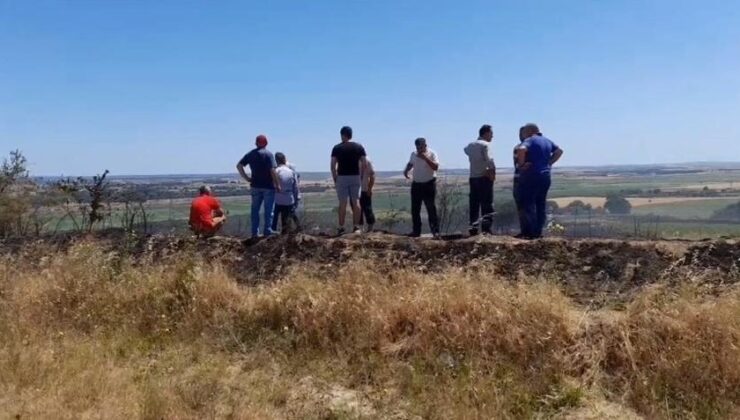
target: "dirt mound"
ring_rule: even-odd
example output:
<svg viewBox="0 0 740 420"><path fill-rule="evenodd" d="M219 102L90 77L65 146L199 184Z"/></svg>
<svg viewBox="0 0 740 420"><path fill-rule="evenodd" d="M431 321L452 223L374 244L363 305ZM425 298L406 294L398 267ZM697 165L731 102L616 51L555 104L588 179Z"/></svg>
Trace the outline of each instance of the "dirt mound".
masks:
<svg viewBox="0 0 740 420"><path fill-rule="evenodd" d="M141 263L181 257L185 254L222 264L243 284L252 285L273 281L288 276L294 267L309 265L330 279L344 266L360 259L371 260L380 273L401 267L424 273L436 273L448 269L485 270L512 281L528 278L560 282L567 293L579 302L597 305L623 301L644 285L659 282L671 283L678 279L695 278L709 286L733 284L740 280L740 244L734 241L681 242L663 241L568 240L550 239L535 241L522 241L504 237L480 237L442 241L376 233L367 235L348 235L338 238L305 235L275 236L259 240L244 240L232 237L220 237L203 240L194 238L159 235L137 238L109 235L95 238L96 243L114 253L132 255ZM53 241L19 242L0 244L0 251L40 259L49 248L60 249L90 238L68 237Z"/></svg>

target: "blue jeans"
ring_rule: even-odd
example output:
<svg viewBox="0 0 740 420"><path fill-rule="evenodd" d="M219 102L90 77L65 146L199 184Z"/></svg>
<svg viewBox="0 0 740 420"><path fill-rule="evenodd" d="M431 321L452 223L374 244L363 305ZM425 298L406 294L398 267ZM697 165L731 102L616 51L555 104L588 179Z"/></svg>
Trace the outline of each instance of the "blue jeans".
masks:
<svg viewBox="0 0 740 420"><path fill-rule="evenodd" d="M275 190L263 188L251 188L251 226L252 236L254 237L258 236L259 232L260 217L259 213L260 209L264 202L264 220L263 233L265 236L273 234L272 224L274 208L275 194Z"/></svg>
<svg viewBox="0 0 740 420"><path fill-rule="evenodd" d="M522 234L526 236L536 238L541 237L546 221L546 206L547 196L551 183L550 173L546 174L534 174L526 176L521 176L519 183L519 198L523 213L522 221L524 222L522 229Z"/></svg>

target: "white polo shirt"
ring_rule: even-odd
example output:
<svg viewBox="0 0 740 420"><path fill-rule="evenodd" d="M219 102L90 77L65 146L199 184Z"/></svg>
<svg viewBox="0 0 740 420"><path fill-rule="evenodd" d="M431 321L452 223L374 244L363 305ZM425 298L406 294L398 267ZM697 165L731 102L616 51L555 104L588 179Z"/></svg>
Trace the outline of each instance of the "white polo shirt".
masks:
<svg viewBox="0 0 740 420"><path fill-rule="evenodd" d="M432 169L426 161L417 155L417 151L413 151L410 157L409 163L412 167L413 172L412 177L413 182L428 182L436 177L436 171ZM436 153L428 147L426 153L432 162L439 164L439 162Z"/></svg>

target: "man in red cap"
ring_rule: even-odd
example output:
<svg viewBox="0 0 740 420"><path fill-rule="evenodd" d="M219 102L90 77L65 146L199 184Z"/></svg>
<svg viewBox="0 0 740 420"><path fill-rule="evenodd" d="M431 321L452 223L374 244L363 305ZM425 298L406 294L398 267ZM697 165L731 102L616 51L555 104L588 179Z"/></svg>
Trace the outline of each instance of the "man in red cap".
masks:
<svg viewBox="0 0 740 420"><path fill-rule="evenodd" d="M226 217L219 201L212 195L212 191L210 187L203 185L199 190L199 196L192 201L189 220L189 224L194 233L201 236L208 237L215 235L223 226L226 220Z"/></svg>
<svg viewBox="0 0 740 420"><path fill-rule="evenodd" d="M263 235L268 236L272 234L272 221L274 209L275 192L280 190L276 169L277 165L273 154L266 149L268 143L266 135L258 135L255 140L256 148L247 153L238 163L236 167L239 173L251 186L251 232L253 237L258 237L260 220L259 213L260 209L264 203L264 218ZM248 165L252 176L247 175L244 168Z"/></svg>

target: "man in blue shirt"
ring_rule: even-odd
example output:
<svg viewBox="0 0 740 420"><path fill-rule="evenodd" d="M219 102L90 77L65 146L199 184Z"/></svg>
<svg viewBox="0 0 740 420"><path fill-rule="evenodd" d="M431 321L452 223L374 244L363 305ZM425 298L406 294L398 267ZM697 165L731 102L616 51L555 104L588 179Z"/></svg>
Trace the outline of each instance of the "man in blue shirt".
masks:
<svg viewBox="0 0 740 420"><path fill-rule="evenodd" d="M263 232L264 236L272 235L272 222L275 198L275 191L281 191L276 172L276 162L273 154L266 149L268 141L265 135L258 135L255 142L256 147L243 157L236 166L239 173L251 186L251 228L252 236L256 238L259 234L260 210L264 202L264 221ZM247 164L250 168L251 177L247 175L244 169Z"/></svg>
<svg viewBox="0 0 740 420"><path fill-rule="evenodd" d="M563 153L562 149L553 142L542 135L537 125L533 124L526 124L523 128L523 135L525 139L517 149L517 165L519 173L519 199L522 207L524 224L521 236L529 239L540 238L546 221L546 206L547 196L551 183L551 166L559 160Z"/></svg>

